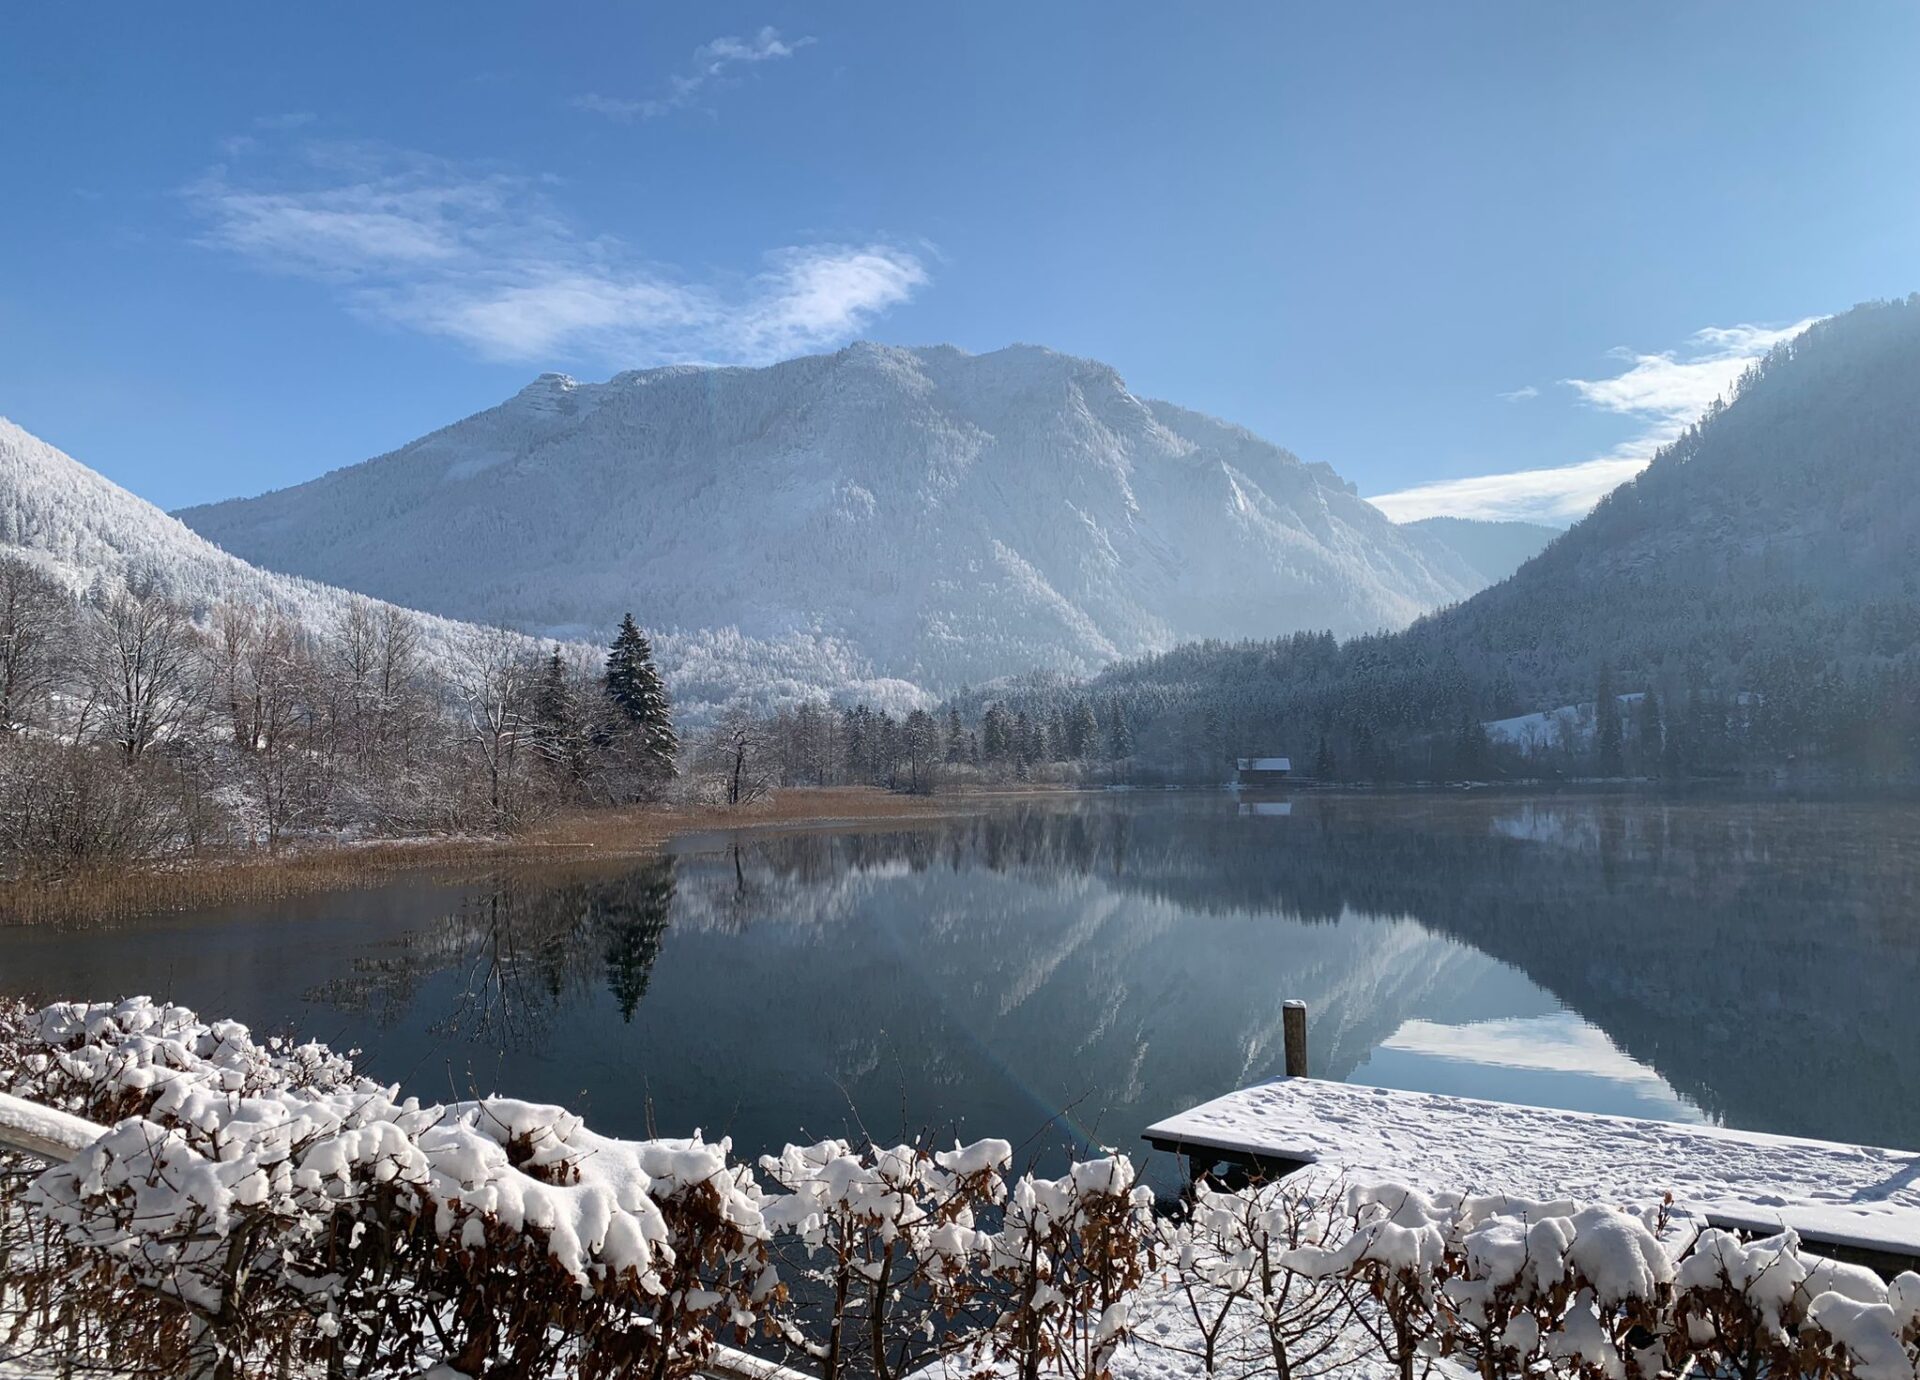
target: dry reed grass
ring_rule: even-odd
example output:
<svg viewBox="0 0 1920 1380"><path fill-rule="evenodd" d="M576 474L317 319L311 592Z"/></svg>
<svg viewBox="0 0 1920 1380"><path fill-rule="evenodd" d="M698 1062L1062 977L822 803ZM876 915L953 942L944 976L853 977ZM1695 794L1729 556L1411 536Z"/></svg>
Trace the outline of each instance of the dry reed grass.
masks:
<svg viewBox="0 0 1920 1380"><path fill-rule="evenodd" d="M174 860L164 865L104 869L61 878L0 881L0 924L74 925L121 922L148 916L231 905L269 902L295 895L378 885L406 873L432 871L455 877L478 876L501 864L654 856L674 836L715 830L814 829L859 824L898 828L978 810L997 798L1034 792L970 792L932 797L899 795L866 786L787 790L743 808L667 804L567 811L540 821L518 835L499 837L456 837L303 847L273 854L211 855Z"/></svg>

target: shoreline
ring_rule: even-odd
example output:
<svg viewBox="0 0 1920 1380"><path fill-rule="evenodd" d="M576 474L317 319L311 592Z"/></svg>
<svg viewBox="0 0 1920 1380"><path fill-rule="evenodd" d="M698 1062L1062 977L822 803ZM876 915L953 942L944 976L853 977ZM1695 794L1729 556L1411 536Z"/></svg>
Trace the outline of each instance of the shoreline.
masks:
<svg viewBox="0 0 1920 1380"><path fill-rule="evenodd" d="M516 834L313 841L275 853L213 854L88 873L52 881L25 879L0 882L0 926L87 927L383 885L414 874L449 881L475 880L504 867L591 865L660 856L693 839L863 828L893 830L973 815L1005 804L1108 794L1104 786L1033 783L992 785L963 784L932 795L904 795L869 786L794 787L738 810L716 805L660 804L567 809ZM1914 791L1812 791L1717 782L1515 782L1460 784L1325 785L1303 781L1286 788L1248 788L1237 793L1249 799L1348 799L1596 796L1663 798L1677 804L1729 796L1809 803L1832 800L1915 800ZM1158 796L1159 788L1139 788L1139 795Z"/></svg>
<svg viewBox="0 0 1920 1380"><path fill-rule="evenodd" d="M968 788L928 796L900 795L874 786L793 788L746 807L664 804L568 810L537 823L517 835L318 842L275 854L210 856L90 873L54 881L20 880L0 883L0 927L33 925L72 926L125 922L220 906L274 901L297 895L374 886L428 870L477 875L504 865L614 861L659 856L678 839L695 835L836 829L864 825L898 828L977 813L998 803L1078 793L1065 787Z"/></svg>

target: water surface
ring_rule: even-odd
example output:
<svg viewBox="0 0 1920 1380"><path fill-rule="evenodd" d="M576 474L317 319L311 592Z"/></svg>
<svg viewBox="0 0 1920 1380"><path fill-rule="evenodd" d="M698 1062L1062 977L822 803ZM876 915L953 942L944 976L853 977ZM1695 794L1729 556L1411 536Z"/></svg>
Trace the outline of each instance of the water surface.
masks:
<svg viewBox="0 0 1920 1380"><path fill-rule="evenodd" d="M1906 804L1547 797L1303 795L1288 801L1182 794L1076 798L885 831L700 838L660 861L609 868L521 869L478 884L418 881L99 930L0 929L0 990L95 998L142 992L363 1050L366 1067L428 1098L492 1091L568 1104L611 1133L731 1134L743 1153L848 1129L1004 1135L1055 1163L1068 1147L1135 1144L1151 1120L1282 1070L1281 1003L1309 1002L1313 1073L1353 1081L1886 1144L1920 1145L1920 1063L1910 1056L1920 970L1920 810Z"/></svg>

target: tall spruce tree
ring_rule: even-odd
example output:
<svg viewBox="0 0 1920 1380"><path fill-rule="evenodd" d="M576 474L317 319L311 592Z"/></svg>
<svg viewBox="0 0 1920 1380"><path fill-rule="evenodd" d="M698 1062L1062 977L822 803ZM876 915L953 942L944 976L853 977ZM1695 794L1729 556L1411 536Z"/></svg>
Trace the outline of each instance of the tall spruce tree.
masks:
<svg viewBox="0 0 1920 1380"><path fill-rule="evenodd" d="M624 743L635 767L647 781L656 785L677 775L678 738L672 723L671 706L666 689L653 661L651 646L629 612L625 617L608 653L604 689L613 711L615 736Z"/></svg>
<svg viewBox="0 0 1920 1380"><path fill-rule="evenodd" d="M1662 718L1658 698L1654 688L1650 683L1636 707L1635 747L1641 770L1646 776L1658 775L1661 769L1664 748Z"/></svg>
<svg viewBox="0 0 1920 1380"><path fill-rule="evenodd" d="M1093 709L1087 700L1081 698L1075 702L1067 721L1067 756L1075 760L1085 760L1094 756L1098 746L1098 727Z"/></svg>
<svg viewBox="0 0 1920 1380"><path fill-rule="evenodd" d="M1600 776L1615 777L1624 774L1623 733L1612 667L1604 660L1599 669L1596 691L1595 718L1595 748Z"/></svg>
<svg viewBox="0 0 1920 1380"><path fill-rule="evenodd" d="M533 716L537 734L536 747L554 772L570 783L576 783L584 777L587 769L584 736L574 699L572 680L560 650L556 646L542 672L534 692Z"/></svg>

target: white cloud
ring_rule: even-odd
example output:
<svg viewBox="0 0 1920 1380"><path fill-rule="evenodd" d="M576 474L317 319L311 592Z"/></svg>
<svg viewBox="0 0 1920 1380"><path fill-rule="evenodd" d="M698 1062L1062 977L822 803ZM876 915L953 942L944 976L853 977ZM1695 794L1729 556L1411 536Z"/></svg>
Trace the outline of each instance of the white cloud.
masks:
<svg viewBox="0 0 1920 1380"><path fill-rule="evenodd" d="M1517 389L1496 394L1498 398L1504 401L1514 402L1528 400L1538 397L1540 393L1539 388L1533 385L1526 385Z"/></svg>
<svg viewBox="0 0 1920 1380"><path fill-rule="evenodd" d="M1700 329L1679 349L1647 354L1619 348L1610 354L1627 363L1619 372L1599 379L1562 379L1586 405L1638 421L1639 431L1601 455L1563 466L1432 482L1370 499L1397 523L1441 515L1491 519L1513 519L1565 524L1584 516L1603 495L1640 472L1661 448L1674 440L1717 399L1729 395L1745 370L1775 345L1800 333L1820 318L1812 317L1784 327L1741 325ZM1522 389L1503 398L1534 396L1538 390Z"/></svg>
<svg viewBox="0 0 1920 1380"><path fill-rule="evenodd" d="M1603 457L1563 467L1477 476L1420 485L1369 499L1394 522L1407 522L1434 516L1456 516L1495 520L1521 520L1566 526L1585 514L1602 496L1644 469L1645 458Z"/></svg>
<svg viewBox="0 0 1920 1380"><path fill-rule="evenodd" d="M627 365L694 359L758 363L837 344L930 281L919 256L887 243L792 246L773 249L756 272L697 283L644 259L619 240L583 234L534 180L397 150L311 143L300 152L294 176L269 185L217 168L185 189L188 200L208 224L202 242L238 254L265 270L327 281L352 311L466 344L488 358L520 362L588 358Z"/></svg>
<svg viewBox="0 0 1920 1380"><path fill-rule="evenodd" d="M725 77L732 67L790 58L800 49L817 41L811 36L788 40L770 25L749 36L721 36L695 49L689 69L670 78L665 92L652 98L630 99L587 92L570 102L574 107L622 121L653 118L692 104L703 89Z"/></svg>

